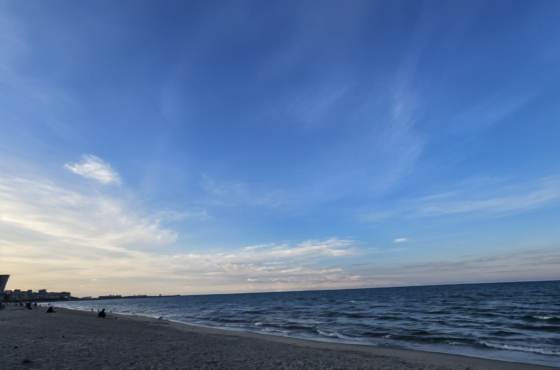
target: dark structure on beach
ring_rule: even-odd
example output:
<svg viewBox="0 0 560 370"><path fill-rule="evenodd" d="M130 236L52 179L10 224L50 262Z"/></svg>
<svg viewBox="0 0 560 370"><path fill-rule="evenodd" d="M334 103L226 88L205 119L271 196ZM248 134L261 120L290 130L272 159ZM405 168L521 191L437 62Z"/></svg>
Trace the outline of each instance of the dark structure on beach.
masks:
<svg viewBox="0 0 560 370"><path fill-rule="evenodd" d="M10 275L0 275L0 293L4 293L4 291L7 285L8 281L10 277Z"/></svg>
<svg viewBox="0 0 560 370"><path fill-rule="evenodd" d="M0 275L0 302L4 301L6 298L5 291L10 275Z"/></svg>

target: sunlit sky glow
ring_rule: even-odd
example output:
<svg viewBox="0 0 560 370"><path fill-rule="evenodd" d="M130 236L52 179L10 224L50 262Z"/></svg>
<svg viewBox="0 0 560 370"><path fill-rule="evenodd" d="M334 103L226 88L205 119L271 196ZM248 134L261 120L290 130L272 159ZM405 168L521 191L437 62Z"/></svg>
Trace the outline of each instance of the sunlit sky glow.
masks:
<svg viewBox="0 0 560 370"><path fill-rule="evenodd" d="M108 294L193 294L347 288L429 284L560 279L560 1L165 1L95 1L0 1L0 273L13 275L8 288L70 291L77 296Z"/></svg>

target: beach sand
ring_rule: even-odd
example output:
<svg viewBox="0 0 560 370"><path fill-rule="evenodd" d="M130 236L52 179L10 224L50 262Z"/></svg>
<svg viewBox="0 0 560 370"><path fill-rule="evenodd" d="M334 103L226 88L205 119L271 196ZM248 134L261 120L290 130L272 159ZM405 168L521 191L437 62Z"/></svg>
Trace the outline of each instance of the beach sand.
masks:
<svg viewBox="0 0 560 370"><path fill-rule="evenodd" d="M144 369L148 370L191 369L370 369L396 370L413 369L438 370L465 370L500 369L517 370L556 369L550 367L488 360L461 356L380 347L327 343L200 327L136 316L110 315L105 319L97 319L97 312L83 312L57 308L55 314L46 314L46 307L34 310L10 309L0 312L0 369L47 369L51 370L76 369Z"/></svg>

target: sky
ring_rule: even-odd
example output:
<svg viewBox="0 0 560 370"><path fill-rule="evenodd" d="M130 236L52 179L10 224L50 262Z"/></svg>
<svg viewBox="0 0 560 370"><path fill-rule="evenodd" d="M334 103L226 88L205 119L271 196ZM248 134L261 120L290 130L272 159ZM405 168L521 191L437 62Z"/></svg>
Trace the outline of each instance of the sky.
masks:
<svg viewBox="0 0 560 370"><path fill-rule="evenodd" d="M560 2L556 1L196 1L52 1L0 1L0 274L12 274L8 289L68 291L77 296L112 294L201 294L351 288L560 279Z"/></svg>

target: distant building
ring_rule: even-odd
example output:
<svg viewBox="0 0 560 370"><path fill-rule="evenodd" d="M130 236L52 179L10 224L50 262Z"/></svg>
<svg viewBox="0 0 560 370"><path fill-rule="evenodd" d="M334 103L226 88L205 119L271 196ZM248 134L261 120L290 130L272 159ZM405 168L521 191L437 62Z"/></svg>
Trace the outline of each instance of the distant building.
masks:
<svg viewBox="0 0 560 370"><path fill-rule="evenodd" d="M10 275L0 275L0 293L4 293L4 291L7 285L8 281L10 277Z"/></svg>
<svg viewBox="0 0 560 370"><path fill-rule="evenodd" d="M15 289L12 291L5 291L5 295L7 300L18 301L29 301L44 300L67 299L71 299L71 292L47 292L44 288L38 292L33 292L32 290L22 291L19 289Z"/></svg>
<svg viewBox="0 0 560 370"><path fill-rule="evenodd" d="M22 301L26 301L58 299L71 299L71 292L49 292L45 289L41 289L37 292L33 292L33 290L25 290L23 291L19 289L5 290L9 279L11 275L0 275L0 300Z"/></svg>

